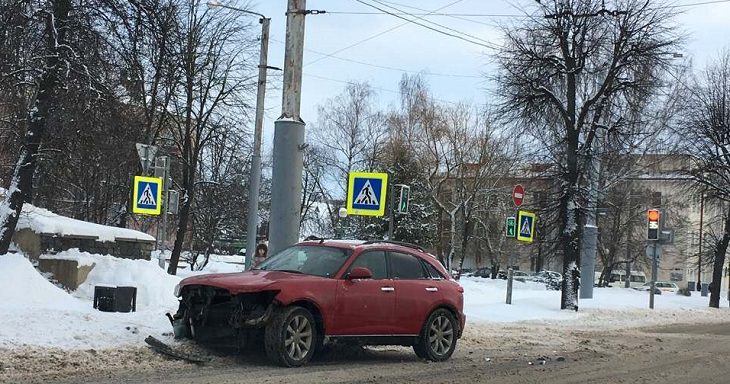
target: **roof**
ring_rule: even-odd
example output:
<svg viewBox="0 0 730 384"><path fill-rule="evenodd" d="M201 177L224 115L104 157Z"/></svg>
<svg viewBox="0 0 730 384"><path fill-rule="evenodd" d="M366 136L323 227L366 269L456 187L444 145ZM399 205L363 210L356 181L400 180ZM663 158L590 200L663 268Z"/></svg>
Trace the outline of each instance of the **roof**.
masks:
<svg viewBox="0 0 730 384"><path fill-rule="evenodd" d="M94 237L103 242L113 242L117 240L154 242L155 238L145 233L139 231L123 228L108 226L75 219L59 215L45 209L39 208L26 203L23 208L18 220L17 229L29 229L34 232L40 234L51 234L60 236L79 237Z"/></svg>

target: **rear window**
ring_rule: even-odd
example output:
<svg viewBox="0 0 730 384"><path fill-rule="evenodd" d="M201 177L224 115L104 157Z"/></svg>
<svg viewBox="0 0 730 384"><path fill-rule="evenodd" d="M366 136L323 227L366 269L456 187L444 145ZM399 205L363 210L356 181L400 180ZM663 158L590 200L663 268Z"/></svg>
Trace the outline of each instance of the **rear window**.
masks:
<svg viewBox="0 0 730 384"><path fill-rule="evenodd" d="M430 276L431 279L442 279L444 278L441 274L434 266L427 262L423 261L422 262L424 266L425 266L427 271ZM485 273L488 271L483 270L479 270Z"/></svg>
<svg viewBox="0 0 730 384"><path fill-rule="evenodd" d="M407 279L411 280L424 279L428 279L431 277L426 275L426 271L423 266L420 260L414 256L402 253L394 252L390 252L390 259L392 275L394 279Z"/></svg>

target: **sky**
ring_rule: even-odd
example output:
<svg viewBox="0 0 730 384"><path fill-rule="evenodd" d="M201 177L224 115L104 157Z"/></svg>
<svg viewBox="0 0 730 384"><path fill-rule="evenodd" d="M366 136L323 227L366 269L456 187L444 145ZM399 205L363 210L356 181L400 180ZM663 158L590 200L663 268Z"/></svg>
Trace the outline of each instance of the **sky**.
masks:
<svg viewBox="0 0 730 384"><path fill-rule="evenodd" d="M363 0L384 9L382 2L406 12L422 15L436 10L450 15L419 16L451 29L472 36L460 35L479 43L475 44L435 32L364 5L355 0L307 0L306 5L308 10L323 10L328 13L307 15L305 25L305 45L301 108L301 116L307 124L307 131L316 128L317 107L340 94L348 82L367 82L375 89L380 107L385 108L398 103L398 82L403 74L423 72L436 99L449 102L464 101L482 105L488 102L490 85L486 79L497 69L493 64L494 50L485 46L500 44L500 25L519 22L519 15L532 9L535 0L386 0ZM716 2L709 0L658 1L664 6L709 3L677 8L681 13L675 20L678 28L689 37L682 53L698 69L725 48L730 48L730 1ZM287 0L249 0L248 8L272 18L269 51L269 65L283 68ZM264 151L269 154L273 143L274 121L281 111L281 88L274 79L267 91L264 131ZM223 0L220 2L240 5L246 3ZM369 14L346 14L337 12L363 12ZM464 14L497 15L473 17ZM331 57L325 55L340 51ZM269 76L277 76L273 70Z"/></svg>

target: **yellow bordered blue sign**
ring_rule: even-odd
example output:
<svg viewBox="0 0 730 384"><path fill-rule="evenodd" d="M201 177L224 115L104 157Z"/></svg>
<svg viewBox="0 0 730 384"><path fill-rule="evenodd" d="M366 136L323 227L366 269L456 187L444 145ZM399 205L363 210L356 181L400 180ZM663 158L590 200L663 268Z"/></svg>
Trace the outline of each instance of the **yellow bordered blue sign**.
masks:
<svg viewBox="0 0 730 384"><path fill-rule="evenodd" d="M132 212L136 214L156 215L160 215L162 202L162 179L160 178L140 176L135 176L134 181L132 205Z"/></svg>
<svg viewBox="0 0 730 384"><path fill-rule="evenodd" d="M536 214L531 212L519 210L517 217L517 240L528 242L533 242L535 236L535 232Z"/></svg>
<svg viewBox="0 0 730 384"><path fill-rule="evenodd" d="M388 173L350 172L348 182L347 211L348 215L377 216L383 216L385 212L388 177Z"/></svg>

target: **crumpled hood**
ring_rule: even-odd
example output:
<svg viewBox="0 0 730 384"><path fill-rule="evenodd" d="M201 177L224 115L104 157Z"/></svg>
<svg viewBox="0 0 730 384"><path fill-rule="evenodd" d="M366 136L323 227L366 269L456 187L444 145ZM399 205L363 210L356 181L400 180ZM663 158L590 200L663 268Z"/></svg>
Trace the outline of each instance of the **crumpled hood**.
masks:
<svg viewBox="0 0 730 384"><path fill-rule="evenodd" d="M277 271L271 271L256 270L236 273L224 273L200 275L188 277L184 279L180 282L180 287L191 285L200 285L211 286L228 290L233 294L259 291L273 289L277 289L280 283L286 283L300 281L310 281L314 279L322 279L321 277L301 274Z"/></svg>

